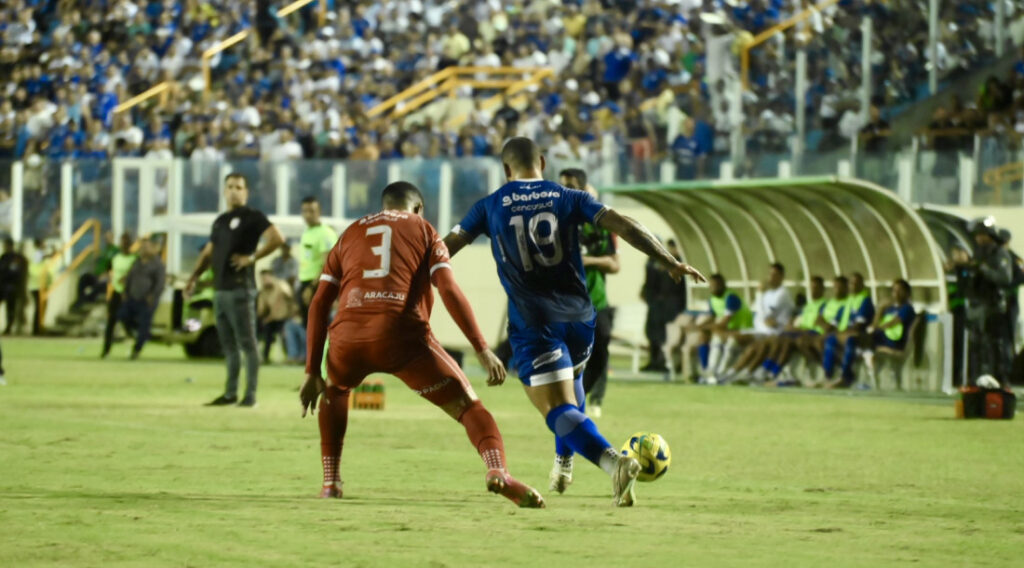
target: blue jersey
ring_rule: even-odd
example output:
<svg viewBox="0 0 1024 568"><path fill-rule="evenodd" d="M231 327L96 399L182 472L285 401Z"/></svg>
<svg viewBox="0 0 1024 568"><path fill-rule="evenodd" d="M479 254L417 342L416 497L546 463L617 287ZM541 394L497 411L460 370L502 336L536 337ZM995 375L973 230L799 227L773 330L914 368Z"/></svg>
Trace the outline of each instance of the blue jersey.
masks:
<svg viewBox="0 0 1024 568"><path fill-rule="evenodd" d="M507 183L494 193L476 202L461 222L452 230L470 242L483 233L489 237L500 280L509 298L509 322L514 329L551 323L589 321L596 316L588 294L578 239L578 226L587 221L595 224L608 209L585 192L566 188L556 183L540 180L522 180Z"/></svg>

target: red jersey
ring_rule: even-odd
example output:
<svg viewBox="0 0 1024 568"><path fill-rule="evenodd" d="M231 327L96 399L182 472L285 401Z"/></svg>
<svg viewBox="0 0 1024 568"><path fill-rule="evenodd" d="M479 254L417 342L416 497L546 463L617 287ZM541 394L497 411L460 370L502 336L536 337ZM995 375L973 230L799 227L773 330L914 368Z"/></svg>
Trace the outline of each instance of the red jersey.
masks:
<svg viewBox="0 0 1024 568"><path fill-rule="evenodd" d="M422 336L430 332L429 322L433 301L430 278L434 271L450 267L448 250L434 228L422 217L410 212L386 210L361 218L348 227L327 257L321 279L339 285L338 309L330 328L330 335L334 341L359 342L392 339L396 336Z"/></svg>

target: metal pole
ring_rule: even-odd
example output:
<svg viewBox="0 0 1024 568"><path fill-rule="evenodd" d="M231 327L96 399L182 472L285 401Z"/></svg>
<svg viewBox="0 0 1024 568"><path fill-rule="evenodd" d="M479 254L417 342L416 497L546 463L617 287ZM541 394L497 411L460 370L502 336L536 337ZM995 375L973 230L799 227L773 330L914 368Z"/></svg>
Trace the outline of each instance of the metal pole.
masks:
<svg viewBox="0 0 1024 568"><path fill-rule="evenodd" d="M275 166L276 201L275 208L276 214L280 216L287 216L289 213L290 181L290 170L294 162L277 162Z"/></svg>
<svg viewBox="0 0 1024 568"><path fill-rule="evenodd" d="M24 167L23 162L19 161L12 164L11 169L11 198L12 202L11 215L11 236L16 242L20 242L23 236L24 197L23 184Z"/></svg>
<svg viewBox="0 0 1024 568"><path fill-rule="evenodd" d="M861 67L862 81L860 97L861 99L861 112L863 116L869 116L869 110L871 102L872 88L872 76L871 59L873 35L873 22L869 16L865 16L862 21L861 29L862 33L862 40Z"/></svg>
<svg viewBox="0 0 1024 568"><path fill-rule="evenodd" d="M72 164L69 162L63 162L60 168L60 233L62 244L66 245L70 241L73 231L73 216L74 210L73 187L73 177L74 173ZM63 262L65 265L69 265L72 259L72 253L71 246L64 251Z"/></svg>
<svg viewBox="0 0 1024 568"><path fill-rule="evenodd" d="M1005 2L1002 0L995 0L995 26L994 30L995 40L995 53L997 57L1002 57L1005 51L1006 37Z"/></svg>
<svg viewBox="0 0 1024 568"><path fill-rule="evenodd" d="M937 48L939 29L939 0L929 0L929 36L928 51L931 64L929 72L929 92L933 95L937 93L938 85L938 52Z"/></svg>
<svg viewBox="0 0 1024 568"><path fill-rule="evenodd" d="M125 230L125 212L124 177L125 173L123 163L118 159L114 159L112 169L112 189L111 202L112 206L111 217L111 222L114 233L119 239Z"/></svg>
<svg viewBox="0 0 1024 568"><path fill-rule="evenodd" d="M795 114L796 137L793 147L793 161L798 167L798 172L802 172L803 157L806 132L806 102L807 80L807 53L804 45L801 41L796 54L795 101Z"/></svg>
<svg viewBox="0 0 1024 568"><path fill-rule="evenodd" d="M452 228L453 183L453 169L450 161L445 161L440 165L439 178L438 228L445 234Z"/></svg>
<svg viewBox="0 0 1024 568"><path fill-rule="evenodd" d="M345 217L347 174L347 166L343 163L338 163L333 166L332 183L332 216L340 220Z"/></svg>
<svg viewBox="0 0 1024 568"><path fill-rule="evenodd" d="M168 249L167 254L169 271L174 274L181 272L183 252L183 236L182 231L178 224L183 213L184 181L185 170L183 158L174 158L169 182L168 209L169 222L167 227L168 235Z"/></svg>
<svg viewBox="0 0 1024 568"><path fill-rule="evenodd" d="M732 98L730 106L730 114L733 116L730 146L731 152L731 161L739 166L742 172L745 161L745 157L744 134L743 130L745 122L742 101L743 86L741 81L733 80L731 92Z"/></svg>

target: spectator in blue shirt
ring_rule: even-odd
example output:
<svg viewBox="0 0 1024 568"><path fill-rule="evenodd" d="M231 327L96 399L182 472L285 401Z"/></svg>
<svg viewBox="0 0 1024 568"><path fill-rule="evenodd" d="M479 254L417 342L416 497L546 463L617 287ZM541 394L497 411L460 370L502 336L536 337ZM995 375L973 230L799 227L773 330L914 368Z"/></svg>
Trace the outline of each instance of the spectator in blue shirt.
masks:
<svg viewBox="0 0 1024 568"><path fill-rule="evenodd" d="M602 78L604 85L608 91L610 98L617 101L620 97L620 90L619 85L629 74L636 56L629 47L621 45L606 54L603 59L604 67Z"/></svg>
<svg viewBox="0 0 1024 568"><path fill-rule="evenodd" d="M676 180L690 180L697 179L703 175L704 164L706 150L698 141L695 131L695 121L691 118L687 117L684 121L680 132L672 144L672 152L676 170Z"/></svg>

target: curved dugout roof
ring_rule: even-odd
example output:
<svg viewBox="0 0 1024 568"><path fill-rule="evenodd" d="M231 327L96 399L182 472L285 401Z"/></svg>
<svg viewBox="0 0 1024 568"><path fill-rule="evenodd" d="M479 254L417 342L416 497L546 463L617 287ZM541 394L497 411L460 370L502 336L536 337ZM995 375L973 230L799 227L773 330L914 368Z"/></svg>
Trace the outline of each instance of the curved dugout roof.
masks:
<svg viewBox="0 0 1024 568"><path fill-rule="evenodd" d="M709 273L722 272L732 289L742 292L750 303L771 262L778 261L787 267L786 283L806 288L812 275L819 275L828 280L835 275L862 272L876 302L886 297L889 284L895 278L906 278L914 288L914 300L944 309L947 300L940 248L925 221L915 210L892 193L874 184L855 179L832 177L790 178L628 185L605 188L608 192L635 200L655 210L674 231L686 261Z"/></svg>

